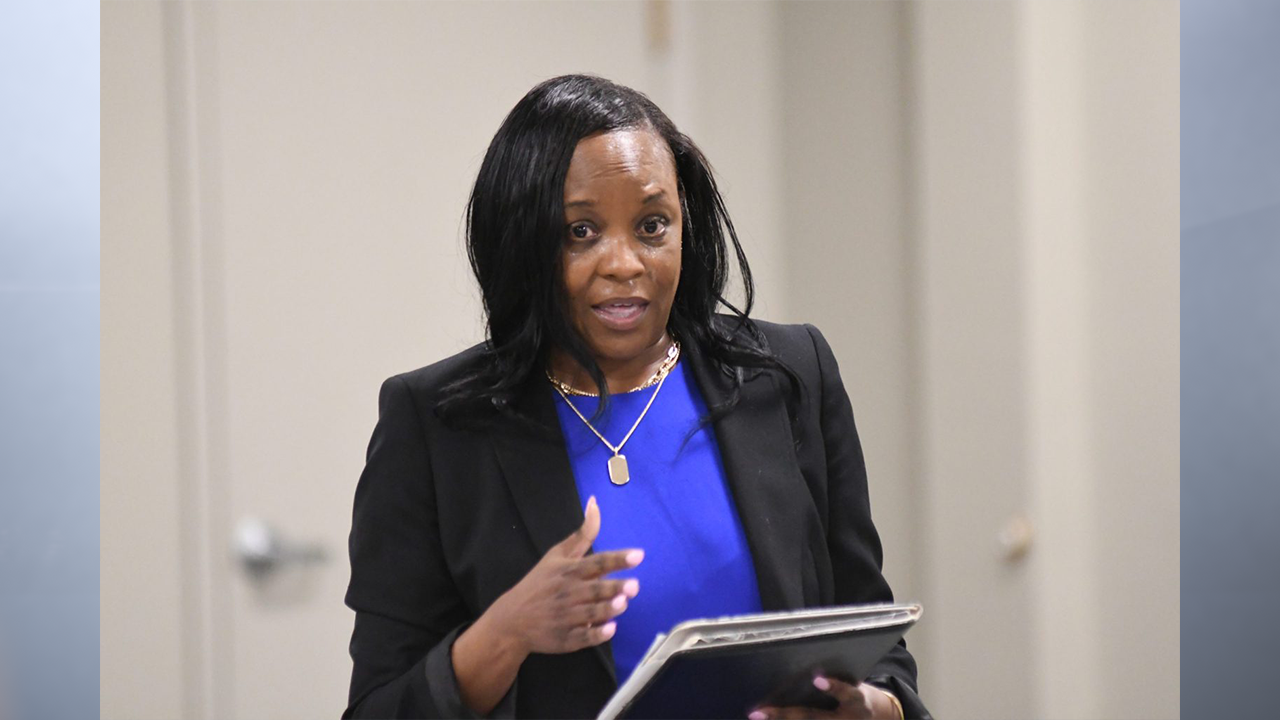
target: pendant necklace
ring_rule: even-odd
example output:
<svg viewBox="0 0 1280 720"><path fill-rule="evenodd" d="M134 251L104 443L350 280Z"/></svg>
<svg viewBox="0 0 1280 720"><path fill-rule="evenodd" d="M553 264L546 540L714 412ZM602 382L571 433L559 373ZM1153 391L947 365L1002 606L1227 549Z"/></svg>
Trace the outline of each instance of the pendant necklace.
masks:
<svg viewBox="0 0 1280 720"><path fill-rule="evenodd" d="M587 396L595 395L576 390L554 377L547 370L547 377L566 403L599 440L607 446L612 452L607 465L610 480L614 485L623 486L630 481L629 469L626 457L621 451L651 407L667 376L679 357L680 351L679 344L674 341L662 365L647 381L629 392L656 385L652 395L637 419L620 443L616 446L609 442L588 420L569 399L568 394Z"/></svg>

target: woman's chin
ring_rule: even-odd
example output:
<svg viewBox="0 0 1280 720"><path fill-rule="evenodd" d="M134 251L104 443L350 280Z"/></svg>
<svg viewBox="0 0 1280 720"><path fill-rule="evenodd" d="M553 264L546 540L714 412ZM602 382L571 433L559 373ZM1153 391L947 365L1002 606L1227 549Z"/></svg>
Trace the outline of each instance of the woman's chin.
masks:
<svg viewBox="0 0 1280 720"><path fill-rule="evenodd" d="M632 330L621 332L615 331L599 334L588 339L588 345L598 361L618 363L631 361L650 354L655 346L661 343L663 331L639 327Z"/></svg>

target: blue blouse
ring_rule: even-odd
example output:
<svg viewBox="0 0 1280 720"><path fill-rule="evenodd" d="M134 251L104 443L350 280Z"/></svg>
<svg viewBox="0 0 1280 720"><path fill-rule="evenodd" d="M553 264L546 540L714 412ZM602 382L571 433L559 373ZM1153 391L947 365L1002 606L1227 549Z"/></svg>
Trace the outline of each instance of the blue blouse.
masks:
<svg viewBox="0 0 1280 720"><path fill-rule="evenodd" d="M593 547L597 552L637 547L646 551L641 566L609 576L638 578L641 590L618 620L612 646L619 684L629 676L657 633L666 632L683 620L760 612L761 602L750 550L730 491L711 425L702 426L684 445L686 435L706 412L704 401L684 362L678 362L666 379L649 412L621 450L629 465L630 483L617 487L610 482L606 465L612 453L556 394L557 410L582 505L594 494L601 514L601 528ZM649 389L611 395L608 413L591 424L615 446L628 432L655 390ZM581 413L590 420L598 403L597 397L568 396Z"/></svg>

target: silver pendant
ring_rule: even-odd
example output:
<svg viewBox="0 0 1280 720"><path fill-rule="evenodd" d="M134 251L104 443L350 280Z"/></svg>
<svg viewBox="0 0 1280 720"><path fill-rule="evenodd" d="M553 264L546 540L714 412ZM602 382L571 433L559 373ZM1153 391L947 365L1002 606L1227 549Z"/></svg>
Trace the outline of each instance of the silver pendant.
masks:
<svg viewBox="0 0 1280 720"><path fill-rule="evenodd" d="M608 459L608 466L609 476L612 483L619 486L624 485L629 482L629 470L627 461L625 456L621 454L617 454Z"/></svg>

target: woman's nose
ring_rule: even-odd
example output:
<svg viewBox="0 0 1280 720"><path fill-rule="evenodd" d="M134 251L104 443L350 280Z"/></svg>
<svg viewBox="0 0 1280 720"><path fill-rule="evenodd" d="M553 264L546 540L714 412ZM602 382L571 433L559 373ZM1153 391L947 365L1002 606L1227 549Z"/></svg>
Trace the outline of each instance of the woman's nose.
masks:
<svg viewBox="0 0 1280 720"><path fill-rule="evenodd" d="M603 252L599 267L599 274L619 280L629 280L644 274L644 264L638 252L630 238L622 237L614 237L604 243Z"/></svg>

